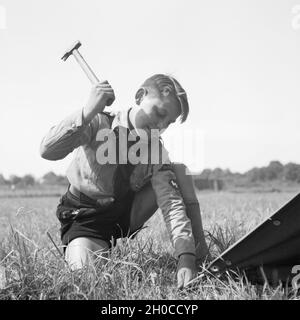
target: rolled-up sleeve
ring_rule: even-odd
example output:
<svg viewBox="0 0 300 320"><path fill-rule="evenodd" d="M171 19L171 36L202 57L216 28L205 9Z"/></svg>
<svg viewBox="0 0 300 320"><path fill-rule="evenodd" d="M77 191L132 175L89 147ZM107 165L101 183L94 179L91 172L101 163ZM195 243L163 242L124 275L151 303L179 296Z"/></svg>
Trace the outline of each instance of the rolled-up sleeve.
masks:
<svg viewBox="0 0 300 320"><path fill-rule="evenodd" d="M163 164L160 168L154 171L151 180L152 186L156 195L157 203L161 210L164 218L171 242L175 250L175 256L178 258L181 254L186 253L195 254L195 243L192 231L191 220L187 217L185 205L176 181L176 176L170 164Z"/></svg>
<svg viewBox="0 0 300 320"><path fill-rule="evenodd" d="M98 114L90 123L84 123L83 114L83 109L81 109L66 118L57 125L52 127L42 140L40 147L40 154L42 158L49 160L57 160L62 159L70 153L76 148L80 146L89 142L96 131L99 124Z"/></svg>

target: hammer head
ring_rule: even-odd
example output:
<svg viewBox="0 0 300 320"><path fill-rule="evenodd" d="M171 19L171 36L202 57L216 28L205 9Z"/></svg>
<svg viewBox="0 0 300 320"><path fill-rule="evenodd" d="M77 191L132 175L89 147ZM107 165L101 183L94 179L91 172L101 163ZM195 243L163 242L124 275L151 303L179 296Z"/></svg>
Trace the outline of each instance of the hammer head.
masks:
<svg viewBox="0 0 300 320"><path fill-rule="evenodd" d="M80 41L76 41L65 53L61 59L65 61L73 52L73 51L78 49L81 45Z"/></svg>

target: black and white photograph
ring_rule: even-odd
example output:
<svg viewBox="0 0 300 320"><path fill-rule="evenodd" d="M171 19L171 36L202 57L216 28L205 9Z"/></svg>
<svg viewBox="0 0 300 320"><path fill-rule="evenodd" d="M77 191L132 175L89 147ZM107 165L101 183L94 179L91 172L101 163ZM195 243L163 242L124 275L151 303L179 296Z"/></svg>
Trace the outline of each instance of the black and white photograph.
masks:
<svg viewBox="0 0 300 320"><path fill-rule="evenodd" d="M157 316L200 317L202 302L208 300L300 300L300 93L300 0L108 0L41 0L0 0L0 300L52 300L94 300L98 318Z"/></svg>

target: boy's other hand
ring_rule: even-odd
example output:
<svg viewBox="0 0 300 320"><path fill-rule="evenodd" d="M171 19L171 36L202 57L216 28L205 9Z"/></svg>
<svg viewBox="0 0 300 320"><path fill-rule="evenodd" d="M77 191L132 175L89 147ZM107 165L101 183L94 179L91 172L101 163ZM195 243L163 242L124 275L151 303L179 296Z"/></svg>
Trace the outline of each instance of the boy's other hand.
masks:
<svg viewBox="0 0 300 320"><path fill-rule="evenodd" d="M84 108L84 114L83 112L84 117L88 122L98 113L102 112L105 107L105 106L110 105L115 99L114 91L110 84L109 85L108 81L102 81L104 82L99 82L92 87L88 101L85 107Z"/></svg>
<svg viewBox="0 0 300 320"><path fill-rule="evenodd" d="M178 263L177 272L177 289L181 289L185 287L189 284L190 281L194 279L197 273L196 266L196 259L194 255L188 254L182 254L179 259Z"/></svg>

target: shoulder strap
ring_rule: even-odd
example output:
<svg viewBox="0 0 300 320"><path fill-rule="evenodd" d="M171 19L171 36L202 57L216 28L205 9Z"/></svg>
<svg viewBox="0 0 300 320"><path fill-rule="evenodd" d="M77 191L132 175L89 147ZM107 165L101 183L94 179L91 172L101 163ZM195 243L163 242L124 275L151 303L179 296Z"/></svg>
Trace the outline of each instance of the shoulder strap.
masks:
<svg viewBox="0 0 300 320"><path fill-rule="evenodd" d="M102 111L101 114L104 114L106 117L107 115L107 117L109 121L110 127L112 126L112 123L115 117L115 115L111 115L110 113L106 111Z"/></svg>

